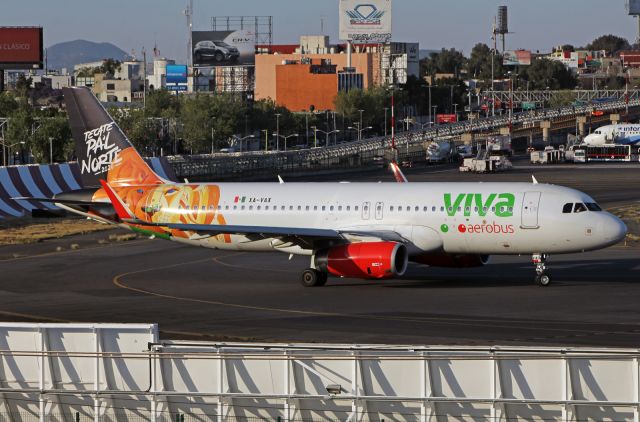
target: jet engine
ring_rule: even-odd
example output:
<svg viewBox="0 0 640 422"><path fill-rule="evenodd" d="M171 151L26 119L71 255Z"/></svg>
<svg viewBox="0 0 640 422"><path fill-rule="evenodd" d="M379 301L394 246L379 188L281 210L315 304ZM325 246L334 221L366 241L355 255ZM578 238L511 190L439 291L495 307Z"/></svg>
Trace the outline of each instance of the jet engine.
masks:
<svg viewBox="0 0 640 422"><path fill-rule="evenodd" d="M485 266L488 262L490 257L489 255L476 255L468 254L464 255L454 254L446 254L427 254L415 256L411 258L412 261L418 263L436 267L465 268Z"/></svg>
<svg viewBox="0 0 640 422"><path fill-rule="evenodd" d="M403 244L395 242L363 242L346 244L325 249L316 252L314 259L316 269L341 277L372 279L386 279L401 276L406 270L408 263L408 256L407 249Z"/></svg>

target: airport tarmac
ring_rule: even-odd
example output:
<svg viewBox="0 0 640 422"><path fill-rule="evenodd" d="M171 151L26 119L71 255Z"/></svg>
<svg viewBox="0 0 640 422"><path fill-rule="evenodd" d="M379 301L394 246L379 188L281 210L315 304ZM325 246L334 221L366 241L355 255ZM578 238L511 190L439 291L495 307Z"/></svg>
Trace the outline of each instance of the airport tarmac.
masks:
<svg viewBox="0 0 640 422"><path fill-rule="evenodd" d="M326 287L305 289L299 283L300 272L308 265L307 258L290 259L286 253L255 254L207 250L159 240L139 239L126 242L97 243L109 234L97 233L27 245L0 247L0 319L12 321L158 322L164 338L184 338L198 340L431 344L572 345L638 347L640 339L640 246L620 244L605 250L574 255L552 256L549 262L552 286L543 289L533 283L534 270L527 257L494 257L487 267L470 269L443 269L413 266L401 280L363 281L331 278ZM606 207L640 200L639 165L529 167L525 164L508 173L488 175L460 174L448 166L409 169L405 172L410 181L525 181L535 174L539 181L567 185L586 191ZM391 179L385 170L318 177L313 180L387 181ZM78 250L69 250L71 242L80 245ZM58 245L65 249L61 252L53 252Z"/></svg>

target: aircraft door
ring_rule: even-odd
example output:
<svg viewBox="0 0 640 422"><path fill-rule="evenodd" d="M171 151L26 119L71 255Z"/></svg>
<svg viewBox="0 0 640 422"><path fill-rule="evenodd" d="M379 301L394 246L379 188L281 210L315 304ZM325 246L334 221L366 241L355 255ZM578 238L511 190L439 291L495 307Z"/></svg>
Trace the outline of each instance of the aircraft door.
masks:
<svg viewBox="0 0 640 422"><path fill-rule="evenodd" d="M375 219L377 220L381 220L383 217L383 211L384 205L382 202L378 202L376 203L375 214Z"/></svg>
<svg viewBox="0 0 640 422"><path fill-rule="evenodd" d="M362 219L366 220L370 219L370 202L364 202L362 205Z"/></svg>
<svg viewBox="0 0 640 422"><path fill-rule="evenodd" d="M538 219L538 214L541 192L525 192L522 205L521 212L521 227L528 229L534 229L539 228Z"/></svg>

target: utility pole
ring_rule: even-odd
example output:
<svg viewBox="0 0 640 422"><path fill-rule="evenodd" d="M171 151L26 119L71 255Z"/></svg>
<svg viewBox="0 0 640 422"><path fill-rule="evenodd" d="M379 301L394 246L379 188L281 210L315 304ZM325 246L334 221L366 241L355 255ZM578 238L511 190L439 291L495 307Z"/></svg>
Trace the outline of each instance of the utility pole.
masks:
<svg viewBox="0 0 640 422"><path fill-rule="evenodd" d="M389 108L388 107L384 107L384 129L385 139L387 135L387 112Z"/></svg>
<svg viewBox="0 0 640 422"><path fill-rule="evenodd" d="M146 50L143 46L142 50L143 58L143 110L146 110L146 98L147 84L146 63Z"/></svg>

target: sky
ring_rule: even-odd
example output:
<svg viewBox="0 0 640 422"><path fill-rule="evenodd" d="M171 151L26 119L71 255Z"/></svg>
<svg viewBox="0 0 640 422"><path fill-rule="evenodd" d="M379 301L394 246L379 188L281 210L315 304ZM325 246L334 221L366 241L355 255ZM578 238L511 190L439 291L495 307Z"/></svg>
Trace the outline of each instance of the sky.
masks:
<svg viewBox="0 0 640 422"><path fill-rule="evenodd" d="M393 0L393 41L419 42L422 49L457 48L467 55L477 42L491 43L491 26L499 4L509 7L509 30L513 33L507 35L506 49L522 48L543 52L562 44L585 45L598 36L609 33L627 38L632 43L637 36L638 20L627 15L624 0ZM139 55L143 47L150 52L156 44L162 55L180 62L186 61L188 40L186 19L183 13L188 0L110 0L106 2L91 0L2 0L3 6L0 16L0 26L43 25L45 47L61 42L82 39L99 42L111 42L127 52L135 51ZM273 43L297 44L300 35L316 35L321 33L321 21L324 21L324 33L330 37L332 43L338 42L338 0L194 0L194 30L210 30L212 16L273 16Z"/></svg>

